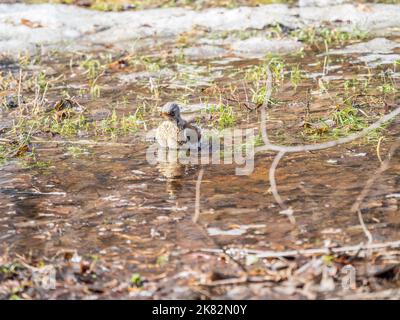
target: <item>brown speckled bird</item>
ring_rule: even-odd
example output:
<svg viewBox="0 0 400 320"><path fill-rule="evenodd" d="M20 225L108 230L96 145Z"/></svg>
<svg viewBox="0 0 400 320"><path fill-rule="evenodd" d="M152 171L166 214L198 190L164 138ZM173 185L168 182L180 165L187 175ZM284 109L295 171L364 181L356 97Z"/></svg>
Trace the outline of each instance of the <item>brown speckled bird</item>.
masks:
<svg viewBox="0 0 400 320"><path fill-rule="evenodd" d="M180 108L178 104L173 102L169 102L162 107L161 115L167 119L161 123L157 129L156 134L156 139L160 146L164 148L177 149L187 143L190 148L199 148L200 146L201 133L199 128L191 123L193 121L188 121L183 119L180 114Z"/></svg>

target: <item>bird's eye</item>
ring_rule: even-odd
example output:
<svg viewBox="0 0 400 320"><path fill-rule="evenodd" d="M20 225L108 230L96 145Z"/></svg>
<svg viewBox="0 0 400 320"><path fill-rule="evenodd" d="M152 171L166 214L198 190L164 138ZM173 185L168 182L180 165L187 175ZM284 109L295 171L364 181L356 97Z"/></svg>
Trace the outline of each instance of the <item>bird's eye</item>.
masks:
<svg viewBox="0 0 400 320"><path fill-rule="evenodd" d="M172 116L176 115L174 114L176 113L172 111L170 114Z"/></svg>

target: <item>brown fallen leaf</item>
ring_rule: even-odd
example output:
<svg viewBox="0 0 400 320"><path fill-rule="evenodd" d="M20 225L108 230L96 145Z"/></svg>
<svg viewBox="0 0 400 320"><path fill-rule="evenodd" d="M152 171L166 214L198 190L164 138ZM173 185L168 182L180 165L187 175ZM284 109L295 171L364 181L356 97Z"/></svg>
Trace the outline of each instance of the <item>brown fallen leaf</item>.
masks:
<svg viewBox="0 0 400 320"><path fill-rule="evenodd" d="M123 69L129 66L129 61L127 59L123 58L120 59L110 63L108 66L109 69L116 70Z"/></svg>
<svg viewBox="0 0 400 320"><path fill-rule="evenodd" d="M43 26L43 25L37 22L34 22L30 20L22 18L20 21L21 23L22 24L30 28L42 28Z"/></svg>
<svg viewBox="0 0 400 320"><path fill-rule="evenodd" d="M359 4L357 4L357 9L364 12L372 12L374 11L370 5L361 3Z"/></svg>

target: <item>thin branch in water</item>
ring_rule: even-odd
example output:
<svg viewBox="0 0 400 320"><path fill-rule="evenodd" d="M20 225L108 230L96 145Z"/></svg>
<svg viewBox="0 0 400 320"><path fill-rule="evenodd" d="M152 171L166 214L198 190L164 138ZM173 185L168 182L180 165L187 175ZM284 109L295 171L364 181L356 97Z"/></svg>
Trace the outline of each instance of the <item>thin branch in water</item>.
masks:
<svg viewBox="0 0 400 320"><path fill-rule="evenodd" d="M262 151L282 151L289 153L321 150L351 142L365 136L373 130L377 129L386 122L390 121L400 114L400 106L391 112L382 117L368 127L363 129L362 131L351 134L349 136L327 142L305 145L291 146L277 145L270 143L268 136L266 127L267 117L266 113L272 90L272 75L268 65L266 69L267 70L266 91L263 104L261 107L261 126L262 138L265 144L266 145L255 148L255 152Z"/></svg>
<svg viewBox="0 0 400 320"><path fill-rule="evenodd" d="M359 132L348 135L350 136L344 137L339 139L326 142L306 145L291 146L277 145L269 143L262 146L256 148L254 152L263 151L284 151L287 153L293 153L300 152L321 150L348 143L363 137L373 130L380 128L384 123L389 121L393 119L400 114L400 105L396 109L382 117L368 127Z"/></svg>
<svg viewBox="0 0 400 320"><path fill-rule="evenodd" d="M376 149L377 156L381 164L383 161L380 154L380 149L381 143L384 138L383 136L379 138Z"/></svg>
<svg viewBox="0 0 400 320"><path fill-rule="evenodd" d="M362 216L361 209L361 205L364 200L370 191L375 181L389 168L391 159L392 159L393 155L400 146L400 139L397 139L392 145L386 158L381 164L379 168L375 172L367 181L363 189L352 206L350 212L357 213L362 228L369 242L373 241L372 235L366 227Z"/></svg>
<svg viewBox="0 0 400 320"><path fill-rule="evenodd" d="M364 222L363 217L361 211L362 210L357 210L359 221L364 233L366 236L368 240L368 243L372 243L373 242L373 238L371 233L367 228Z"/></svg>
<svg viewBox="0 0 400 320"><path fill-rule="evenodd" d="M319 255L335 253L342 253L363 251L368 250L373 251L377 251L386 248L400 248L400 239L399 241L395 241L380 243L361 244L357 245L350 246L346 246L331 248L314 248L299 250L275 251L252 250L250 249L240 250L244 254L248 254L255 255L259 258L270 258L289 257L293 257L305 255ZM223 250L215 249L203 249L200 251L219 254L224 252Z"/></svg>
<svg viewBox="0 0 400 320"><path fill-rule="evenodd" d="M365 198L369 192L373 184L378 177L389 168L389 165L393 155L397 149L400 145L400 139L399 139L394 143L393 143L390 149L387 157L381 164L381 165L375 172L368 180L365 185L365 186L360 194L351 208L352 213L353 212L357 212L360 208L362 202Z"/></svg>
<svg viewBox="0 0 400 320"><path fill-rule="evenodd" d="M204 169L202 168L199 173L198 178L196 184L196 189L195 208L195 213L192 220L194 222L192 223L197 223L198 220L200 215L200 191L202 179L204 173Z"/></svg>
<svg viewBox="0 0 400 320"><path fill-rule="evenodd" d="M269 179L272 193L276 201L280 206L283 210L286 210L287 208L279 194L277 190L275 175L275 172L280 160L281 160L285 153L286 152L279 152L274 159L269 171Z"/></svg>
<svg viewBox="0 0 400 320"><path fill-rule="evenodd" d="M198 178L196 184L196 192L195 207L195 211L194 215L192 219L192 222L196 224L198 221L200 214L200 198L201 184L204 172L204 171L203 167L199 172ZM214 244L218 247L220 248L220 253L225 255L225 256L239 267L244 273L243 277L247 280L247 271L245 266L227 252L221 246L214 238L210 237L209 237ZM208 237L208 233L207 230L204 230L207 235Z"/></svg>
<svg viewBox="0 0 400 320"><path fill-rule="evenodd" d="M279 152L274 159L271 165L269 172L269 178L271 189L271 191L274 197L276 202L278 203L282 210L280 213L283 214L287 215L289 219L292 224L295 224L295 219L293 216L293 211L292 209L287 207L282 199L279 194L277 187L275 176L276 169L280 161L283 157L285 154L285 152Z"/></svg>
<svg viewBox="0 0 400 320"><path fill-rule="evenodd" d="M293 218L291 209L286 207L277 190L275 176L275 171L279 162L285 153L313 151L331 148L332 147L351 142L367 135L371 131L377 129L386 122L391 120L400 114L400 106L388 114L387 114L363 130L359 132L351 134L349 136L335 140L322 143L304 145L292 146L276 145L271 143L268 137L266 126L266 111L272 88L272 76L269 68L267 65L267 75L265 99L261 109L261 128L262 138L265 144L266 145L255 148L255 152L262 151L279 151L273 162L269 172L269 178L273 195L276 201L289 217ZM356 201L352 208L352 212L358 212L361 201L363 200L370 188L368 182L361 195L361 198ZM359 220L368 239L371 243L372 236L366 228L363 222L361 213L359 215ZM381 140L380 138L377 148L378 159L381 160L379 151ZM381 170L384 169L382 172L387 169L385 166L381 166ZM377 175L375 175L370 182L372 184Z"/></svg>
<svg viewBox="0 0 400 320"><path fill-rule="evenodd" d="M245 275L239 278L231 278L219 280L216 280L209 283L203 283L200 285L204 286L209 287L221 286L234 285L243 284L248 282L248 277L249 276Z"/></svg>

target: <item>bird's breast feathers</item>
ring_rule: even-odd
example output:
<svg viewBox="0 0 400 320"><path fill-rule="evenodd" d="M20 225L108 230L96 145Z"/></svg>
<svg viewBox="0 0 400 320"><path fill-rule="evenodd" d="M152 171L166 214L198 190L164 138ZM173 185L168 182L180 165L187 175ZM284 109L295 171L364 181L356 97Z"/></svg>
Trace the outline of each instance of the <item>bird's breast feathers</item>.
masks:
<svg viewBox="0 0 400 320"><path fill-rule="evenodd" d="M199 139L197 129L192 126L181 129L174 123L170 121L164 121L158 126L156 133L156 139L159 144L163 147L174 148L178 148L187 142L192 143L198 143Z"/></svg>
<svg viewBox="0 0 400 320"><path fill-rule="evenodd" d="M184 130L180 130L176 124L170 121L165 121L161 123L157 129L156 134L156 138L158 143L163 147L175 148L182 144L186 142L186 138L184 132Z"/></svg>

